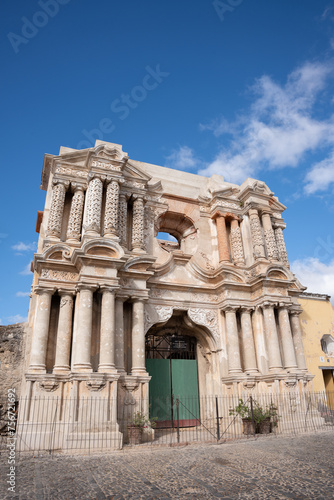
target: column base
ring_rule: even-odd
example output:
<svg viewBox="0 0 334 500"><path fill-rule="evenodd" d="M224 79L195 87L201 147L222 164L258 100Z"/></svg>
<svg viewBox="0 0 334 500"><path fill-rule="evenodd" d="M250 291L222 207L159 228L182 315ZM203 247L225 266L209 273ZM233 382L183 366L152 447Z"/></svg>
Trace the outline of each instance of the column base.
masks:
<svg viewBox="0 0 334 500"><path fill-rule="evenodd" d="M73 371L76 372L85 372L89 373L93 372L93 370L90 364L86 363L88 364L74 364L73 367Z"/></svg>
<svg viewBox="0 0 334 500"><path fill-rule="evenodd" d="M65 365L63 366L55 366L53 370L53 374L69 374L70 372L70 367Z"/></svg>
<svg viewBox="0 0 334 500"><path fill-rule="evenodd" d="M117 372L117 371L114 365L106 364L100 364L98 368L98 373L111 373L116 374Z"/></svg>
<svg viewBox="0 0 334 500"><path fill-rule="evenodd" d="M243 371L240 369L231 369L233 370L229 370L228 373L230 375L237 375L242 374L243 376Z"/></svg>
<svg viewBox="0 0 334 500"><path fill-rule="evenodd" d="M133 370L132 368L131 375L134 376L147 376L148 374L146 370L147 369L141 368L134 368Z"/></svg>
<svg viewBox="0 0 334 500"><path fill-rule="evenodd" d="M46 374L46 366L41 364L42 365L30 365L28 369L28 373L33 373Z"/></svg>
<svg viewBox="0 0 334 500"><path fill-rule="evenodd" d="M290 373L299 373L300 371L297 366L293 366L291 367L285 367L285 370Z"/></svg>
<svg viewBox="0 0 334 500"><path fill-rule="evenodd" d="M103 239L104 238L115 240L118 242L120 241L120 239L117 235L116 233L107 233L103 235Z"/></svg>
<svg viewBox="0 0 334 500"><path fill-rule="evenodd" d="M270 367L269 369L269 373L273 373L282 372L284 371L282 366L278 367Z"/></svg>

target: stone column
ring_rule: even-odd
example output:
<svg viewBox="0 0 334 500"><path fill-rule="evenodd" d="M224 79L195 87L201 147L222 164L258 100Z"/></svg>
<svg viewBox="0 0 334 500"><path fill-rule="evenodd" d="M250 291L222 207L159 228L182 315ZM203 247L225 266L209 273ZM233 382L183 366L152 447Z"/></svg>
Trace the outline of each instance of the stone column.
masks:
<svg viewBox="0 0 334 500"><path fill-rule="evenodd" d="M79 185L75 185L72 199L70 212L68 225L67 230L67 241L75 243L80 241L84 202L84 190L83 186Z"/></svg>
<svg viewBox="0 0 334 500"><path fill-rule="evenodd" d="M116 368L119 373L124 374L125 372L124 341L125 343L124 334L124 321L123 304L126 299L125 297L116 297L116 302L115 313L116 319L115 338L115 364Z"/></svg>
<svg viewBox="0 0 334 500"><path fill-rule="evenodd" d="M114 290L107 287L102 287L102 296L101 319L100 355L98 371L101 372L112 373L116 372L115 365L115 294Z"/></svg>
<svg viewBox="0 0 334 500"><path fill-rule="evenodd" d="M45 289L39 289L34 291L38 295L35 316L33 333L31 351L29 370L35 372L46 373L46 356L48 340L50 316L51 305L51 301L53 293L53 290Z"/></svg>
<svg viewBox="0 0 334 500"><path fill-rule="evenodd" d="M257 260L265 259L265 251L261 225L257 209L250 209L249 212L250 224L253 249L254 258Z"/></svg>
<svg viewBox="0 0 334 500"><path fill-rule="evenodd" d="M239 219L235 216L231 221L231 234L230 232L231 241L232 253L235 265L244 265L245 263L243 247L241 233L239 225Z"/></svg>
<svg viewBox="0 0 334 500"><path fill-rule="evenodd" d="M224 214L218 211L214 214L212 218L216 220L217 231L218 245L219 258L219 262L230 262L230 258L229 247L226 228L226 222Z"/></svg>
<svg viewBox="0 0 334 500"><path fill-rule="evenodd" d="M106 200L104 220L104 237L111 238L116 238L117 236L118 215L119 199L119 184L116 180L112 180L107 184L106 196Z"/></svg>
<svg viewBox="0 0 334 500"><path fill-rule="evenodd" d="M55 373L67 373L70 369L69 363L70 359L71 341L72 326L73 304L73 292L65 290L58 290L58 294L61 296L60 303L58 325L57 334L55 363L53 371Z"/></svg>
<svg viewBox="0 0 334 500"><path fill-rule="evenodd" d="M257 373L258 371L257 367L256 356L251 317L251 313L252 309L243 307L241 310L241 329L242 345L242 349L244 365L244 371L251 373Z"/></svg>
<svg viewBox="0 0 334 500"><path fill-rule="evenodd" d="M86 372L92 372L91 361L91 344L92 328L93 306L93 294L94 288L89 285L81 284L78 285L79 295L78 323L76 333L76 337L77 337L75 345L76 352L74 354L75 361L73 365L73 371Z"/></svg>
<svg viewBox="0 0 334 500"><path fill-rule="evenodd" d="M262 306L263 312L264 322L266 341L268 351L269 365L269 371L272 372L281 371L283 367L281 359L279 341L277 331L274 307L271 303L264 303Z"/></svg>
<svg viewBox="0 0 334 500"><path fill-rule="evenodd" d="M241 361L239 343L238 330L236 316L236 309L233 307L225 307L226 332L227 340L227 344L228 364L229 374L238 374L242 373Z"/></svg>
<svg viewBox="0 0 334 500"><path fill-rule="evenodd" d="M262 223L264 231L266 247L267 251L267 255L270 261L278 261L278 251L274 232L272 226L270 214L271 213L263 211L262 214Z"/></svg>
<svg viewBox="0 0 334 500"><path fill-rule="evenodd" d="M89 183L87 194L87 202L85 218L85 225L84 227L87 234L94 236L100 236L101 226L101 214L102 204L103 184L100 178L94 177Z"/></svg>
<svg viewBox="0 0 334 500"><path fill-rule="evenodd" d="M303 344L302 339L302 335L299 318L299 314L303 311L299 310L291 310L290 313L290 319L293 339L295 350L296 359L297 363L298 369L304 372L307 372L307 367L305 357Z"/></svg>
<svg viewBox="0 0 334 500"><path fill-rule="evenodd" d="M281 336L283 350L284 362L284 368L290 371L297 371L297 364L291 330L288 310L286 304L280 304L278 311L279 325Z"/></svg>
<svg viewBox="0 0 334 500"><path fill-rule="evenodd" d="M143 197L139 196L133 201L133 213L132 236L132 250L143 253L144 251L144 202Z"/></svg>
<svg viewBox="0 0 334 500"><path fill-rule="evenodd" d="M126 195L124 193L120 193L119 197L118 226L118 232L120 239L120 244L124 247L128 246L127 245L127 209L128 211Z"/></svg>
<svg viewBox="0 0 334 500"><path fill-rule="evenodd" d="M289 268L289 263L283 232L284 227L285 229L285 225L277 223L274 223L275 232L275 236L277 244L279 258L282 263L287 267Z"/></svg>
<svg viewBox="0 0 334 500"><path fill-rule="evenodd" d="M47 236L58 239L60 238L62 226L64 206L66 190L68 183L62 182L57 182L52 189L52 197L47 229Z"/></svg>
<svg viewBox="0 0 334 500"><path fill-rule="evenodd" d="M132 321L132 375L141 375L146 374L145 359L145 341L144 318L144 300L140 298L136 298L133 302Z"/></svg>

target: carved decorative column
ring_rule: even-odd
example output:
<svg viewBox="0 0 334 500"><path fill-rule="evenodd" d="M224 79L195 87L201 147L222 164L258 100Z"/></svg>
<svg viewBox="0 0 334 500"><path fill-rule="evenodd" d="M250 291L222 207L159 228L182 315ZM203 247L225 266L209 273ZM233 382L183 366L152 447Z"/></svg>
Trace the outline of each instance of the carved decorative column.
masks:
<svg viewBox="0 0 334 500"><path fill-rule="evenodd" d="M231 220L231 230L230 234L232 251L233 258L236 265L244 265L245 263L243 247L241 233L239 225L239 218L235 217Z"/></svg>
<svg viewBox="0 0 334 500"><path fill-rule="evenodd" d="M115 314L116 319L115 340L115 364L116 368L119 373L124 374L125 372L124 342L124 321L123 304L126 299L125 297L116 297Z"/></svg>
<svg viewBox="0 0 334 500"><path fill-rule="evenodd" d="M132 368L131 375L141 375L146 374L145 359L145 341L144 318L144 300L140 298L136 298L133 302L132 321Z"/></svg>
<svg viewBox="0 0 334 500"><path fill-rule="evenodd" d="M271 221L270 212L262 211L262 223L264 231L266 247L267 251L267 255L270 261L278 261L278 251L274 232Z"/></svg>
<svg viewBox="0 0 334 500"><path fill-rule="evenodd" d="M275 315L274 306L269 303L264 303L262 306L263 312L266 341L268 351L269 365L269 372L281 371L283 367L280 353L280 349L277 331Z"/></svg>
<svg viewBox="0 0 334 500"><path fill-rule="evenodd" d="M275 232L275 236L277 244L279 258L282 263L287 267L289 268L289 262L283 232L283 228L284 230L285 226L286 225L275 222L274 224Z"/></svg>
<svg viewBox="0 0 334 500"><path fill-rule="evenodd" d="M249 213L251 232L252 242L253 248L253 252L255 260L260 260L265 258L265 251L261 225L257 209L249 209Z"/></svg>
<svg viewBox="0 0 334 500"><path fill-rule="evenodd" d="M89 183L87 194L87 202L85 218L85 225L84 227L87 234L94 236L99 236L101 229L101 212L102 204L103 184L100 178L94 177Z"/></svg>
<svg viewBox="0 0 334 500"><path fill-rule="evenodd" d="M132 250L139 252L144 252L144 202L143 197L139 196L133 201L133 213L132 236Z"/></svg>
<svg viewBox="0 0 334 500"><path fill-rule="evenodd" d="M73 371L88 372L92 372L91 361L91 344L92 328L93 306L93 294L94 288L89 285L79 284L77 288L79 292L79 308L77 318L78 322L76 334L76 341L74 345L75 352L73 353L74 357Z"/></svg>
<svg viewBox="0 0 334 500"><path fill-rule="evenodd" d="M106 200L104 220L104 236L108 238L113 238L117 237L118 214L119 200L119 184L116 180L112 180L107 184L106 196Z"/></svg>
<svg viewBox="0 0 334 500"><path fill-rule="evenodd" d="M124 193L120 193L119 197L118 226L118 232L120 239L120 244L124 247L128 246L127 245L127 201L126 196Z"/></svg>
<svg viewBox="0 0 334 500"><path fill-rule="evenodd" d="M108 373L116 371L115 366L115 294L114 290L107 287L102 287L102 296L101 319L100 357L98 371Z"/></svg>
<svg viewBox="0 0 334 500"><path fill-rule="evenodd" d="M53 187L52 192L52 197L47 229L47 236L59 239L61 234L63 215L65 198L66 190L68 186L68 183L57 181L56 182Z"/></svg>
<svg viewBox="0 0 334 500"><path fill-rule="evenodd" d="M76 242L80 241L84 202L84 190L83 186L79 185L75 185L72 199L70 212L68 225L67 230L67 242Z"/></svg>
<svg viewBox="0 0 334 500"><path fill-rule="evenodd" d="M58 294L61 296L60 303L58 325L57 334L55 363L53 371L55 373L65 373L69 372L70 368L69 364L70 358L72 324L73 302L73 292L65 290L58 290Z"/></svg>
<svg viewBox="0 0 334 500"><path fill-rule="evenodd" d="M230 262L229 245L227 235L225 215L218 211L211 217L216 220L217 232L218 244L219 262Z"/></svg>
<svg viewBox="0 0 334 500"><path fill-rule="evenodd" d="M50 318L51 302L53 290L45 289L36 289L34 293L38 294L32 341L29 371L44 373L46 373L46 356L48 339Z"/></svg>
<svg viewBox="0 0 334 500"><path fill-rule="evenodd" d="M296 359L297 363L298 369L304 372L307 372L307 367L305 357L303 344L302 339L302 335L299 318L299 314L303 311L299 310L290 311L290 319L293 339L295 350Z"/></svg>
<svg viewBox="0 0 334 500"><path fill-rule="evenodd" d="M244 372L254 373L258 372L256 359L256 355L254 341L252 325L251 314L252 309L243 307L241 310L241 329L242 345L242 349L244 364Z"/></svg>
<svg viewBox="0 0 334 500"><path fill-rule="evenodd" d="M278 311L279 325L281 336L283 350L284 362L284 368L290 371L297 371L297 364L291 330L288 310L286 304L280 304Z"/></svg>
<svg viewBox="0 0 334 500"><path fill-rule="evenodd" d="M228 368L229 374L238 374L242 373L238 331L236 316L236 308L232 307L224 307L225 315L226 326L227 344Z"/></svg>

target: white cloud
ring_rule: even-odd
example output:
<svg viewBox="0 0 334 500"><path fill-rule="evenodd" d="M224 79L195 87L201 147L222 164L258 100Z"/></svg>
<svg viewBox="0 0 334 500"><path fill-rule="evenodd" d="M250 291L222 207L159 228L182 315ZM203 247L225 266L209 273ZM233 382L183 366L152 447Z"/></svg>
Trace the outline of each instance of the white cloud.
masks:
<svg viewBox="0 0 334 500"><path fill-rule="evenodd" d="M209 176L215 174L225 175L226 179L235 182L243 182L247 176L253 176L260 170L265 168L274 169L289 167L298 167L307 152L315 152L324 147L334 147L334 117L330 116L325 119L320 119L316 116L317 104L320 94L326 87L329 76L333 73L333 61L324 63L306 63L291 73L288 77L284 86L275 82L268 76L263 76L257 80L251 89L255 98L248 111L238 116L236 120L228 122L224 117L207 125L200 125L201 130L210 130L217 137L231 133L231 140L229 146L222 148L211 163L199 171L200 174Z"/></svg>
<svg viewBox="0 0 334 500"><path fill-rule="evenodd" d="M171 167L179 169L184 170L195 167L198 162L199 161L195 158L193 150L187 146L180 146L177 150L173 150L171 154L166 159L166 164Z"/></svg>
<svg viewBox="0 0 334 500"><path fill-rule="evenodd" d="M30 275L31 273L31 263L29 262L26 266L19 274L24 275Z"/></svg>
<svg viewBox="0 0 334 500"><path fill-rule="evenodd" d="M27 322L27 317L24 317L19 314L16 315L7 317L6 319L7 319L8 324L12 324L19 323Z"/></svg>
<svg viewBox="0 0 334 500"><path fill-rule="evenodd" d="M291 268L292 270L303 285L308 287L307 288L306 292L321 293L330 295L333 306L334 304L334 259L328 264L323 263L317 258L311 257L308 258L297 260L291 263Z"/></svg>
<svg viewBox="0 0 334 500"><path fill-rule="evenodd" d="M30 292L23 292L19 291L16 293L16 297L28 297L30 294Z"/></svg>
<svg viewBox="0 0 334 500"><path fill-rule="evenodd" d="M19 252L31 251L35 251L38 243L34 242L26 244L22 242L20 242L12 246L12 250L13 249Z"/></svg>
<svg viewBox="0 0 334 500"><path fill-rule="evenodd" d="M332 152L331 156L315 164L312 168L307 174L305 178L306 185L304 187L304 191L308 194L312 194L318 191L323 191L327 190L332 183L334 183L334 152Z"/></svg>

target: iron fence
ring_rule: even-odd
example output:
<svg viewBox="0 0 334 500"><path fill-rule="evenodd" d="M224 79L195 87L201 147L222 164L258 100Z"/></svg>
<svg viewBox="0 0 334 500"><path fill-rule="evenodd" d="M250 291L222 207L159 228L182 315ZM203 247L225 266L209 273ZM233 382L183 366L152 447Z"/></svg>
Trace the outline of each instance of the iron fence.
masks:
<svg viewBox="0 0 334 500"><path fill-rule="evenodd" d="M64 453L104 451L132 446L176 445L199 442L222 442L262 435L299 434L334 428L334 393L308 393L290 392L286 394L248 394L217 397L159 398L149 401L132 397L126 398L116 404L115 400L98 397L82 398L23 398L15 402L15 411L7 411L7 402L0 403L0 449L6 447L9 439L15 439L17 453L34 452L52 453L59 450ZM8 430L14 428L15 432Z"/></svg>

